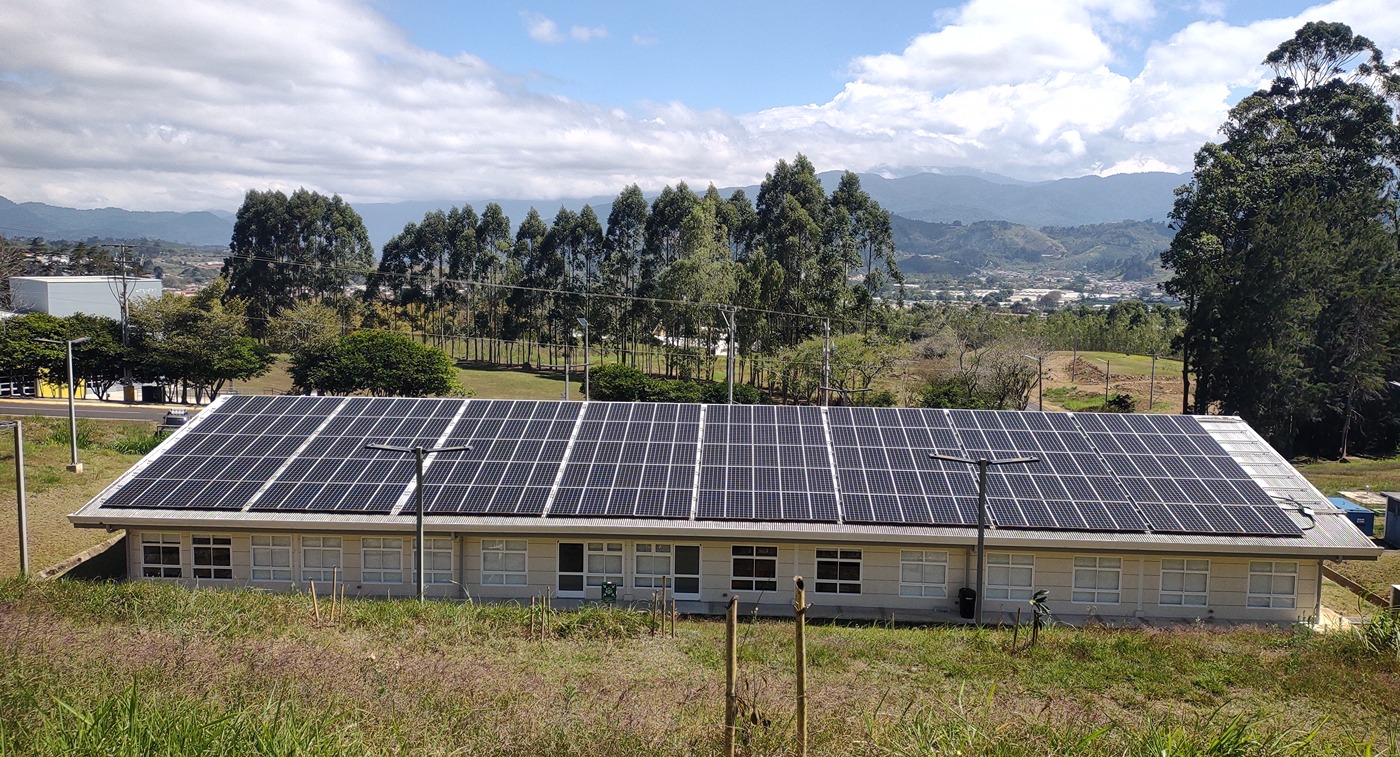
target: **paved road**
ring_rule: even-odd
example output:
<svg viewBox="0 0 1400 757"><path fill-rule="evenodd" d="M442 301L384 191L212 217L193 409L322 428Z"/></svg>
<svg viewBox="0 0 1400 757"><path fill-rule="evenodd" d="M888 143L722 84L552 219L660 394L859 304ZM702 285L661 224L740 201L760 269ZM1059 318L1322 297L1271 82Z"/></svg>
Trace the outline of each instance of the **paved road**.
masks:
<svg viewBox="0 0 1400 757"><path fill-rule="evenodd" d="M127 405L123 403L78 400L75 404L77 417L107 420L148 421L159 423L170 408L158 405ZM66 417L68 413L67 401L62 399L0 399L0 416L30 416L34 415L58 417ZM183 408L192 417L201 408Z"/></svg>

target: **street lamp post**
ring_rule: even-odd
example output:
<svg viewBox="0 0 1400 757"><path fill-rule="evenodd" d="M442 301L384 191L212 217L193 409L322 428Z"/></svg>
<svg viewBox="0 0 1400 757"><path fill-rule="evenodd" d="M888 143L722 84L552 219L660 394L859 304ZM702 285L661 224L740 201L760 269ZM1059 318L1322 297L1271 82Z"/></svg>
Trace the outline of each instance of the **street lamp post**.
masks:
<svg viewBox="0 0 1400 757"><path fill-rule="evenodd" d="M991 460L984 457L973 459L935 453L928 453L931 459L975 465L978 467L978 483L979 497L977 535L977 558L974 608L975 622L980 627L983 622L983 606L985 586L985 534L987 526L987 469L993 465L1024 464L1039 462L1039 458L1031 457L1008 458Z"/></svg>
<svg viewBox="0 0 1400 757"><path fill-rule="evenodd" d="M1038 393L1038 409L1044 411L1043 398L1043 379L1044 375L1043 368L1043 356L1034 356L1024 353L1023 357L1036 362L1038 367L1037 387Z"/></svg>
<svg viewBox="0 0 1400 757"><path fill-rule="evenodd" d="M1147 412L1152 412L1152 408L1155 400L1155 366L1157 358L1157 352L1154 350L1151 356L1151 366L1149 386L1149 398Z"/></svg>
<svg viewBox="0 0 1400 757"><path fill-rule="evenodd" d="M70 430L70 450L71 462L67 469L71 472L82 473L83 467L78 458L75 401L75 385L73 361L73 345L89 341L92 337L86 336L75 339L63 340L40 338L35 340L44 343L66 345L67 370L67 387Z"/></svg>
<svg viewBox="0 0 1400 757"><path fill-rule="evenodd" d="M591 396L589 379L590 367L588 320L583 317L578 317L577 322L583 327L584 357L584 381L585 401L591 400Z"/></svg>
<svg viewBox="0 0 1400 757"><path fill-rule="evenodd" d="M16 420L0 422L0 427L7 425L13 428L16 483L17 511L17 529L20 574L27 577L29 570L27 528L26 497L22 421Z"/></svg>
<svg viewBox="0 0 1400 757"><path fill-rule="evenodd" d="M1104 363L1106 367L1105 372L1104 401L1105 410L1107 410L1109 400L1111 367L1111 360L1094 358L1098 362Z"/></svg>
<svg viewBox="0 0 1400 757"><path fill-rule="evenodd" d="M425 448L421 446L407 447L399 447L373 443L364 445L366 449L370 449L411 454L415 457L416 536L415 553L417 598L421 605L425 600L425 559L424 526L425 507L423 489L424 459L429 454L470 451L471 447L466 445L434 448Z"/></svg>

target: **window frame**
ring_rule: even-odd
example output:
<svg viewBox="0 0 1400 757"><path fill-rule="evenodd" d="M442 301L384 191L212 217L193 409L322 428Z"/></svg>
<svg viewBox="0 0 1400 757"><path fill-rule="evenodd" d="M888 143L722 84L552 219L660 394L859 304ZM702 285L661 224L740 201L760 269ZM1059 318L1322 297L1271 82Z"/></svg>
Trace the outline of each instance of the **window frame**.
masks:
<svg viewBox="0 0 1400 757"><path fill-rule="evenodd" d="M182 539L179 533L161 532L142 532L140 541L141 551L141 577L157 579L183 579L182 560ZM147 550L152 548L159 561L153 562L147 559L153 554ZM169 558L173 555L173 563ZM150 572L154 569L155 573Z"/></svg>
<svg viewBox="0 0 1400 757"><path fill-rule="evenodd" d="M1299 562L1286 560L1250 561L1246 599L1246 607L1253 609L1296 609L1299 571ZM1279 590L1278 582L1285 578L1290 587L1286 593ZM1258 591L1261 582L1267 582L1267 592ZM1280 566L1290 566L1292 570L1280 570Z"/></svg>
<svg viewBox="0 0 1400 757"><path fill-rule="evenodd" d="M1007 601L1030 600L1035 592L1035 572L1036 562L1034 553L1020 552L988 552L986 562L986 573L984 577L985 599ZM1012 582L1022 571L1026 571L1026 579L1023 583L1019 581ZM997 573L1004 569L1005 581L999 581L995 579Z"/></svg>
<svg viewBox="0 0 1400 757"><path fill-rule="evenodd" d="M232 536L205 533L207 534L191 534L192 576L201 580L233 580L232 555ZM201 561L201 552L205 552L207 563ZM215 556L221 554L224 561L220 563Z"/></svg>
<svg viewBox="0 0 1400 757"><path fill-rule="evenodd" d="M293 581L294 569L292 558L293 536L284 534L253 534L250 538L250 581ZM275 558L279 554L285 556L285 564L278 565ZM279 544L277 540L285 540L285 544Z"/></svg>
<svg viewBox="0 0 1400 757"><path fill-rule="evenodd" d="M1071 602L1075 604L1088 605L1117 605L1122 603L1123 585L1123 562L1121 557L1102 555L1077 555L1072 558ZM1111 586L1100 585L1111 577ZM1080 584L1083 579L1090 579L1088 586Z"/></svg>
<svg viewBox="0 0 1400 757"><path fill-rule="evenodd" d="M627 586L626 573L626 558L625 541L585 541L584 562L584 592L593 587L600 591L604 583L610 581L619 587Z"/></svg>
<svg viewBox="0 0 1400 757"><path fill-rule="evenodd" d="M702 562L700 558L700 545L694 544L659 542L634 542L632 546L632 588L658 590L662 588L661 578L667 578L666 589L678 597L699 597L701 590L700 574ZM682 549L689 555L693 549L695 572L680 573ZM665 554L666 568L664 572L655 571L655 563L661 554ZM643 558L653 563L650 569L643 569ZM690 562L688 555L683 561ZM659 550L664 547L664 553Z"/></svg>
<svg viewBox="0 0 1400 757"><path fill-rule="evenodd" d="M1159 588L1158 605L1169 607L1207 607L1209 603L1210 560L1205 558L1163 558L1159 568ZM1198 591L1187 583L1194 577L1199 578L1201 587ZM1168 588L1168 576L1174 576L1179 588ZM1193 563L1201 564L1205 567L1193 566ZM1177 601L1166 601L1170 596ZM1200 601L1187 601L1197 599Z"/></svg>
<svg viewBox="0 0 1400 757"><path fill-rule="evenodd" d="M528 539L482 539L481 544L481 564L480 585L485 586L528 586ZM515 557L519 558L517 569L513 564ZM497 561L495 565L488 564L493 560Z"/></svg>
<svg viewBox="0 0 1400 757"><path fill-rule="evenodd" d="M405 576L412 576L411 572L405 569L405 541L404 537L388 536L367 536L361 538L361 547L360 582L365 584L388 585L401 585L405 583ZM392 560L397 565L386 565L386 560ZM376 564L371 566L372 556Z"/></svg>
<svg viewBox="0 0 1400 757"><path fill-rule="evenodd" d="M836 595L858 595L862 593L862 573L863 549L856 549L820 547L815 550L815 566L813 586L814 593Z"/></svg>
<svg viewBox="0 0 1400 757"><path fill-rule="evenodd" d="M750 544L746 545L731 545L731 560L730 587L731 591L743 591L760 592L777 590L777 563L779 552L777 546L769 544ZM760 565L771 566L771 575L760 575ZM742 563L748 568L742 573L739 569Z"/></svg>
<svg viewBox="0 0 1400 757"><path fill-rule="evenodd" d="M899 596L907 598L929 598L942 599L948 597L948 582L949 552L945 550L900 549L900 575ZM929 581L924 573L929 566L942 571L942 581ZM920 573L918 581L907 580L909 576L905 566L910 566ZM942 555L941 559L930 558L934 555Z"/></svg>
<svg viewBox="0 0 1400 757"><path fill-rule="evenodd" d="M425 585L449 585L455 582L455 539L449 536L424 535L426 544L424 553L425 573ZM410 581L416 584L417 576L416 537L407 540L408 551L405 557L410 563L406 571Z"/></svg>
<svg viewBox="0 0 1400 757"><path fill-rule="evenodd" d="M301 557L299 572L302 581L309 582L319 580L323 582L331 582L344 579L344 538L340 536L303 536L300 540L299 550ZM313 554L317 556L316 565L312 565L308 558ZM332 564L325 565L325 557L333 555Z"/></svg>

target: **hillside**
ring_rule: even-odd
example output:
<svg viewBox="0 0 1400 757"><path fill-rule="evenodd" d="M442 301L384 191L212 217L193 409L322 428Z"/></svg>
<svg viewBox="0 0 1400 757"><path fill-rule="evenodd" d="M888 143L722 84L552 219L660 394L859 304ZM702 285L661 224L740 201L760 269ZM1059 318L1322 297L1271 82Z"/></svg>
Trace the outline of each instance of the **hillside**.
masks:
<svg viewBox="0 0 1400 757"><path fill-rule="evenodd" d="M1033 228L1004 221L981 221L969 224L924 222L896 216L892 220L896 247L901 259L900 266L906 276L928 275L959 276L981 269L992 268L1067 274L1084 272L1128 280L1150 278L1160 270L1159 254L1169 246L1173 234L1165 224L1145 221L1126 221L1078 226Z"/></svg>

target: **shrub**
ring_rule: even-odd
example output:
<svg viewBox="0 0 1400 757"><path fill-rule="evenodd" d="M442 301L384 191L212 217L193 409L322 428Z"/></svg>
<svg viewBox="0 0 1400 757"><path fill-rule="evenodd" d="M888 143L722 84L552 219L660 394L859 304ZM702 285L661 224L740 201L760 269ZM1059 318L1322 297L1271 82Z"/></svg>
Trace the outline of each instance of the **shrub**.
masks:
<svg viewBox="0 0 1400 757"><path fill-rule="evenodd" d="M606 365L590 371L591 393L594 398L606 401L642 401L648 398L650 379L641 371L625 364L618 363Z"/></svg>

